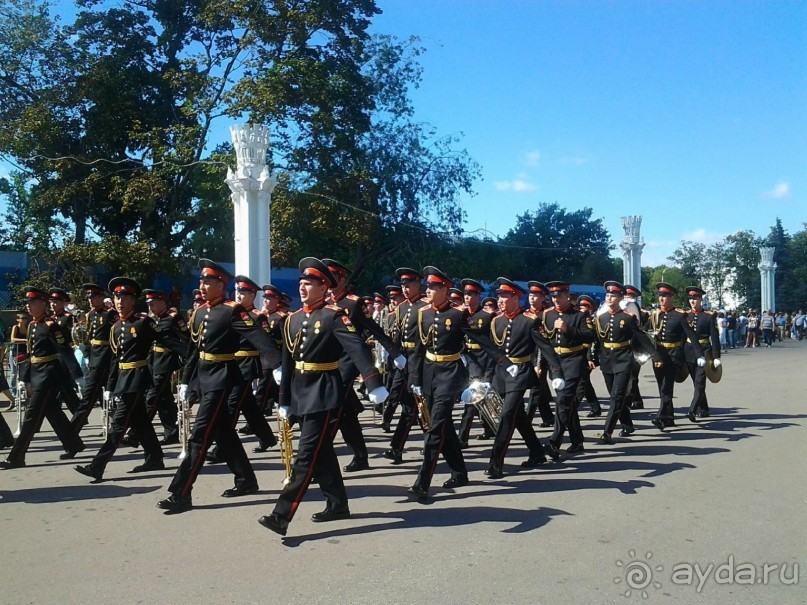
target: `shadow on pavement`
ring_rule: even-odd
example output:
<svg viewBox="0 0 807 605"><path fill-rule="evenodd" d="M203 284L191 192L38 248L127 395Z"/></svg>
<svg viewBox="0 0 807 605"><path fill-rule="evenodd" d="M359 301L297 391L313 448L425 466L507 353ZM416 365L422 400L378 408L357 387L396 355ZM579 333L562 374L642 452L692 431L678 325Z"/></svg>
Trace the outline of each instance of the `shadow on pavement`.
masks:
<svg viewBox="0 0 807 605"><path fill-rule="evenodd" d="M2 503L22 502L37 504L126 497L141 494L151 493L161 488L160 486L148 487L127 487L104 483L79 486L68 486L2 491Z"/></svg>

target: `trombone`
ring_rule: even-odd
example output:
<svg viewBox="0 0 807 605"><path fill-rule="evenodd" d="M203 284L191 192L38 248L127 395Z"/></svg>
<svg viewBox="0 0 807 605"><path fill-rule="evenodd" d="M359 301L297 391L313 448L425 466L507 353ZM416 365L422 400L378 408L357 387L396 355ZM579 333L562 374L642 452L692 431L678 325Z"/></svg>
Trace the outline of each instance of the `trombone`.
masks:
<svg viewBox="0 0 807 605"><path fill-rule="evenodd" d="M281 418L278 408L277 417L277 430L280 447L281 460L284 465L285 475L282 481L283 485L288 485L292 479L293 469L292 467L294 454L293 447L293 432L289 420Z"/></svg>

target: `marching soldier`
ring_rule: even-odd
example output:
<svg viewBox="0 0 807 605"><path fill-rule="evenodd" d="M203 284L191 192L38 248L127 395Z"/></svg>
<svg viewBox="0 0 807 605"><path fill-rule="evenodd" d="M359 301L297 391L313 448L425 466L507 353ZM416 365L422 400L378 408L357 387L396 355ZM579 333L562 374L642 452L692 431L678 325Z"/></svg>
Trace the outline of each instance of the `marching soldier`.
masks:
<svg viewBox="0 0 807 605"><path fill-rule="evenodd" d="M721 350L716 316L712 312L703 308L702 300L705 293L702 289L696 286L688 286L687 293L690 309L688 316L689 323L697 337L697 341L688 342L685 348L685 356L690 376L693 382L694 392L687 416L690 421L696 422L697 417L709 417L709 408L706 393L706 364L701 364L698 360L705 357L707 362L712 362L716 368L722 364L720 358Z"/></svg>
<svg viewBox="0 0 807 605"><path fill-rule="evenodd" d="M90 348L89 355L88 370L80 404L70 420L74 430L78 433L87 421L93 407L101 401L108 378L112 355L110 344L111 327L118 321L118 312L114 309L107 309L104 303L105 291L101 286L91 283L86 283L82 285L91 308L87 315L87 323Z"/></svg>
<svg viewBox="0 0 807 605"><path fill-rule="evenodd" d="M190 345L180 379L179 398L183 401L188 395L188 383L195 376L200 394L199 403L188 445L188 454L182 461L168 489L170 496L158 502L157 507L169 514L181 513L192 509L192 488L205 459L211 441L215 440L228 466L235 476L234 487L225 491L221 497L236 497L256 492L258 487L254 471L234 427L227 403L233 392L243 380L235 355L239 348L241 336L245 336L266 358L262 363L263 367L276 369L280 364L280 355L275 344L264 330L256 324L244 307L225 298L227 285L233 276L217 263L204 258L199 260L200 276L200 287L206 303L195 311L190 324Z"/></svg>
<svg viewBox="0 0 807 605"><path fill-rule="evenodd" d="M468 477L459 439L453 425L452 414L454 406L468 384L468 371L461 358L464 347L463 330L468 322L469 314L466 310L455 307L448 296L452 283L443 272L432 266L426 266L422 272L426 279L426 292L430 304L418 309L417 334L414 351L410 356L409 382L414 396L423 398L423 405L427 405L429 420L425 435L424 457L416 479L409 492L421 501L427 499L430 486L440 454L442 454L451 471L451 476L442 486L448 488L461 487L468 484Z"/></svg>
<svg viewBox="0 0 807 605"><path fill-rule="evenodd" d="M339 366L342 382L345 386L344 404L339 423L339 428L346 443L353 452L353 459L343 470L348 473L369 469L367 448L358 417L363 408L353 387L353 382L361 372L346 350L340 359ZM336 281L336 285L330 289L332 304L341 308L360 335L367 331L394 357L394 363L397 368L404 368L407 360L401 353L401 349L386 335L380 326L365 316L361 306L361 298L346 293L345 284L350 270L344 265L335 260L326 258L322 260ZM369 346L366 353L370 355Z"/></svg>
<svg viewBox="0 0 807 605"><path fill-rule="evenodd" d="M668 283L660 282L656 284L659 308L654 310L650 315L647 322L647 329L656 338L661 360L654 362L654 372L659 389L660 405L657 416L650 422L662 431L671 426L675 426L674 417L673 396L676 377L681 370L686 370L684 348L687 339L694 343L699 339L690 327L685 310L674 307L674 300L677 290ZM706 359L701 354L696 363L705 367Z"/></svg>
<svg viewBox="0 0 807 605"><path fill-rule="evenodd" d="M163 452L147 412L145 395L153 382L148 359L155 341L160 337L155 328L155 321L146 314L135 312L136 301L142 292L138 282L126 277L116 277L109 282L109 289L113 294L119 317L111 329L110 342L112 357L107 387L104 397L109 400L114 396L120 397L112 418L112 425L105 442L89 465L75 466L76 471L97 481L101 480L107 466L120 444L129 426L133 426L142 442L144 453L144 463L133 468L132 473L145 472L164 469ZM179 347L179 343L160 342L165 346Z"/></svg>
<svg viewBox="0 0 807 605"><path fill-rule="evenodd" d="M641 295L639 289L632 285L624 284L625 295L623 299L624 305L630 313L632 308L638 316L638 321L640 326L645 326L649 314L638 305L638 300ZM633 409L644 409L644 403L639 388L639 376L641 364L635 360L631 371L632 377L630 391L627 399L627 403Z"/></svg>
<svg viewBox="0 0 807 605"><path fill-rule="evenodd" d="M545 428L554 425L554 415L551 408L552 393L549 388L548 379L548 364L537 348L532 362L536 375L536 380L531 384L528 408L528 417L531 423L537 410L541 417L540 427ZM527 282L529 309L532 314L540 317L543 311L550 306L546 302L549 293L545 286L536 280Z"/></svg>
<svg viewBox="0 0 807 605"><path fill-rule="evenodd" d="M281 535L285 535L314 474L327 501L326 509L312 516L313 522L325 522L350 517L349 505L333 444L346 392L339 366L344 352L362 373L372 404L385 399L387 394L367 349L351 319L341 307L326 304L327 289L337 287L337 281L323 261L309 257L299 263L300 276L299 289L303 308L289 316L284 327L283 368L280 379L279 416L286 418L292 415L299 420L300 438L290 482L283 489L272 513L259 519L261 525Z"/></svg>
<svg viewBox="0 0 807 605"><path fill-rule="evenodd" d="M608 311L597 316L595 320L595 331L598 338L595 342L596 355L599 359L601 369L610 397L609 408L603 433L599 440L600 444L613 444L612 434L618 420L623 425L619 436L626 437L635 432L627 399L630 388L634 358L632 345L635 340L642 349L650 353L654 361L661 362L661 358L647 335L640 329L637 317L623 310L619 305L625 293L623 286L615 281L608 281L604 283L605 301Z"/></svg>
<svg viewBox="0 0 807 605"><path fill-rule="evenodd" d="M474 279L466 278L461 281L464 298L464 307L468 314L468 330L474 332L486 335L490 333L490 325L494 315L480 306L480 297L484 288L480 282ZM495 372L495 362L479 343L472 340L469 334L465 336L465 343L464 358L467 363L470 381L479 380L486 382L492 382ZM463 448L467 447L471 428L474 417L478 414L476 406L470 405L465 405L458 435ZM483 433L477 438L486 439L494 437L492 428L483 422Z"/></svg>
<svg viewBox="0 0 807 605"><path fill-rule="evenodd" d="M542 335L539 317L530 312L524 312L520 304L524 291L518 284L504 277L499 277L497 292L501 313L491 321L490 338L470 332L468 334L489 350L497 363L494 388L502 395L503 403L499 424L489 462L489 466L485 473L491 480L503 477L503 464L514 430L518 430L529 451L529 458L521 464L523 468L532 468L546 462L544 449L536 435L524 407L524 394L533 382L535 375L533 365L534 353L536 346L546 358L553 377L553 387L559 390L564 388L563 370L551 343Z"/></svg>
<svg viewBox="0 0 807 605"><path fill-rule="evenodd" d="M288 315L280 306L281 298L285 295L276 287L271 284L262 285L263 297L262 313L266 316L268 333L277 346L278 350L282 350L282 333L283 325ZM270 412L269 402L277 402L279 386L275 381L272 372L263 372L263 376L259 379L256 395L258 407L263 413Z"/></svg>
<svg viewBox="0 0 807 605"><path fill-rule="evenodd" d="M70 349L74 349L73 330L75 319L73 315L66 310L66 305L71 302L69 294L61 288L51 288L48 292L52 318L59 326L63 332L66 342ZM67 387L68 382L64 385L74 393L61 393L71 414L75 414L79 408L78 397L74 395L77 387L84 379L83 371L73 352L68 356L64 356L60 358L74 382Z"/></svg>
<svg viewBox="0 0 807 605"><path fill-rule="evenodd" d="M260 453L277 444L277 440L263 413L259 409L253 387L263 375L272 373L272 368L262 367L259 350L245 337L241 336L239 347L235 354L243 379L233 391L228 400L228 407L234 430L241 413L244 417L251 430L258 437L258 445L253 448L253 453ZM259 287L254 281L243 275L237 275L235 279L236 296L234 301L245 309L250 319L243 320L249 325L250 321L269 335L269 326L266 316L255 309L254 303ZM207 454L207 463L222 463L217 446Z"/></svg>
<svg viewBox="0 0 807 605"><path fill-rule="evenodd" d="M457 288L451 288L449 291L449 300L452 307L461 307L464 303L464 296L463 291Z"/></svg>
<svg viewBox="0 0 807 605"><path fill-rule="evenodd" d="M71 391L75 397L70 376L66 373L65 365L60 359L73 354L62 329L48 314L48 295L44 290L27 286L25 293L27 310L32 319L27 328L27 347L30 362L20 380L30 385L30 394L19 436L10 451L6 460L0 463L0 468L11 469L25 466L25 456L35 433L40 429L43 418L47 418L66 451L59 459L71 459L86 447L62 410L57 398L58 393L63 392L68 396ZM74 405L78 407L77 396Z"/></svg>
<svg viewBox="0 0 807 605"><path fill-rule="evenodd" d="M587 364L586 371L583 372L576 394L578 405L585 399L589 404L591 408L586 417L598 417L602 415L602 410L597 396L590 378L591 372L597 367L597 357L591 354L593 344L589 349L587 356ZM576 303L577 309L587 317L594 318L596 309L596 303L594 299L587 295L582 295L577 298Z"/></svg>
<svg viewBox="0 0 807 605"><path fill-rule="evenodd" d="M559 449L566 431L568 428L571 444L566 451L572 455L584 451L582 430L577 409L576 391L580 381L587 370L587 354L590 344L594 339L593 320L572 307L568 283L563 281L553 281L546 284L552 298L554 306L542 312L542 331L554 346L554 350L560 359L565 385L556 391L557 396L554 431L547 445L547 453L556 461L560 456Z"/></svg>
<svg viewBox="0 0 807 605"><path fill-rule="evenodd" d="M417 321L419 309L427 304L421 297L420 289L422 276L419 272L409 268L404 267L396 270L396 275L401 283L401 288L406 300L397 306L394 313L394 342L400 346L403 354L408 357L414 351L417 340ZM393 373L392 386L383 419L385 426L389 426L396 406L400 402L402 411L388 450L383 454L395 464L402 463L403 450L417 415L414 398L408 386L409 382L408 371L404 366Z"/></svg>

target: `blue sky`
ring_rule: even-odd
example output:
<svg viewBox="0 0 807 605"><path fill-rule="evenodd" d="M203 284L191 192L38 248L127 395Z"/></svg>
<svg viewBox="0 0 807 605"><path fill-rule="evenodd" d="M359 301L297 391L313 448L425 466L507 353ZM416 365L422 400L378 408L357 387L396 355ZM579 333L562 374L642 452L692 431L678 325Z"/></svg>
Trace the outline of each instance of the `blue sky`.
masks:
<svg viewBox="0 0 807 605"><path fill-rule="evenodd" d="M371 29L403 38L418 34L428 50L420 59L425 71L421 87L413 92L418 119L434 124L441 134L464 133L462 144L482 166L483 180L477 183L477 196L462 200L468 216L466 231L485 229L502 236L515 224L515 216L544 202L556 202L572 210L591 206L595 218L602 218L615 241L622 239L621 215L643 214L644 265L662 264L683 238L709 243L740 228L766 234L778 215L791 233L803 227L807 157L807 2L686 1L377 0L382 12ZM219 121L209 146L229 138L227 122ZM66 16L71 11L62 3L59 10Z"/></svg>
<svg viewBox="0 0 807 605"><path fill-rule="evenodd" d="M413 92L419 118L436 125L441 133L464 133L463 144L482 166L484 180L477 185L478 196L464 201L468 216L467 231L483 227L501 236L514 225L516 215L543 202L556 202L570 209L591 207L617 241L622 238L621 215L643 214L644 265L661 264L683 238L709 243L740 228L766 234L778 215L790 232L802 229L807 143L807 2L610 2L410 0L380 0L383 13L374 23L375 31L403 36L418 34L429 51L420 60L426 70L421 88Z"/></svg>

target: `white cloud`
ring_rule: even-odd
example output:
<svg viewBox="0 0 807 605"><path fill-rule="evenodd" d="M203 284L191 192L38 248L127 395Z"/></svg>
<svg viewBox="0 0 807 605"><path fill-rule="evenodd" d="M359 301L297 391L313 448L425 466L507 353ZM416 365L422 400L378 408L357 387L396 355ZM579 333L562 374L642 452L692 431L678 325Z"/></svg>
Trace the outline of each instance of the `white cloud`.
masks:
<svg viewBox="0 0 807 605"><path fill-rule="evenodd" d="M498 181L494 183L495 187L498 191L512 191L517 193L521 193L534 191L537 187L533 184L521 178L510 181Z"/></svg>
<svg viewBox="0 0 807 605"><path fill-rule="evenodd" d="M762 197L766 198L775 199L781 199L789 197L791 192L791 187L789 182L785 181L780 181L770 190L762 193Z"/></svg>
<svg viewBox="0 0 807 605"><path fill-rule="evenodd" d="M699 228L692 231L686 232L681 236L681 240L695 242L695 243L712 244L722 240L725 236L721 234L710 232L703 228Z"/></svg>
<svg viewBox="0 0 807 605"><path fill-rule="evenodd" d="M540 161L541 157L541 153L537 150L533 150L525 154L524 160L524 164L529 167L537 167Z"/></svg>

